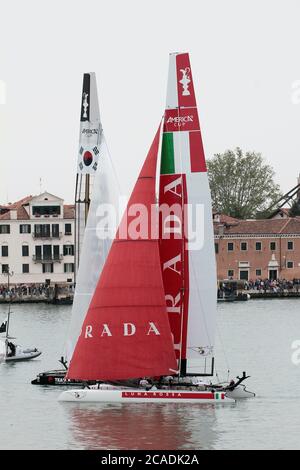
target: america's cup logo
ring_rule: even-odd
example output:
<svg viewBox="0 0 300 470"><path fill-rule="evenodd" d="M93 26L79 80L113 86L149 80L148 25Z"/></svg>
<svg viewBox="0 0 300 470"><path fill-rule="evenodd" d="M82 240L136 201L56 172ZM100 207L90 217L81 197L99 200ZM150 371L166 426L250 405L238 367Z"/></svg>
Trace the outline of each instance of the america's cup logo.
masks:
<svg viewBox="0 0 300 470"><path fill-rule="evenodd" d="M88 117L87 114L87 110L89 105L88 102L88 95L87 93L83 93L83 103L82 105L84 110L83 117L83 118L87 118Z"/></svg>
<svg viewBox="0 0 300 470"><path fill-rule="evenodd" d="M182 95L183 96L188 96L190 95L190 91L188 89L189 85L191 81L189 73L190 73L190 69L191 68L187 67L184 69L180 69L181 74L182 72L182 77L179 83L181 83L183 88Z"/></svg>

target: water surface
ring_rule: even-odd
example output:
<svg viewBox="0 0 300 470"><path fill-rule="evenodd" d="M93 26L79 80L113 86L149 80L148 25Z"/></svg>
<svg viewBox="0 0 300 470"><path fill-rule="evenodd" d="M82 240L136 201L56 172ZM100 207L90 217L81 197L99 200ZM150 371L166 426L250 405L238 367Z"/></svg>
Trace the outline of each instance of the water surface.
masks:
<svg viewBox="0 0 300 470"><path fill-rule="evenodd" d="M33 386L29 383L39 372L59 366L57 359L61 356L72 307L33 304L29 305L14 305L11 320L11 332L23 346L35 346L43 350L43 355L35 360L16 364L0 364L0 449L203 449L300 449L299 431L300 421L300 366L295 366L291 360L292 351L291 345L294 340L300 339L300 299L273 299L221 304L218 305L218 329L216 351L216 365L220 378L226 378L229 367L229 378L241 374L244 369L249 373L248 388L257 393L257 398L226 406L174 404L100 405L61 403L56 402L61 389L48 387ZM5 318L6 306L0 305L0 322Z"/></svg>

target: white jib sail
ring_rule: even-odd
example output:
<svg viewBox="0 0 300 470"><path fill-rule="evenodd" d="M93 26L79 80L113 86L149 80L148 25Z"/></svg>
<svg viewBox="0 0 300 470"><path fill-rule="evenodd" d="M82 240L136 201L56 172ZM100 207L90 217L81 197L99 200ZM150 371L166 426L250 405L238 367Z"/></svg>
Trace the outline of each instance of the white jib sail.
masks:
<svg viewBox="0 0 300 470"><path fill-rule="evenodd" d="M66 360L70 362L88 308L115 234L117 221L114 209L118 207L119 190L115 173L103 133L102 134L99 156L99 166L95 175L93 192L83 239L81 253L81 257L78 272L70 326L66 346Z"/></svg>

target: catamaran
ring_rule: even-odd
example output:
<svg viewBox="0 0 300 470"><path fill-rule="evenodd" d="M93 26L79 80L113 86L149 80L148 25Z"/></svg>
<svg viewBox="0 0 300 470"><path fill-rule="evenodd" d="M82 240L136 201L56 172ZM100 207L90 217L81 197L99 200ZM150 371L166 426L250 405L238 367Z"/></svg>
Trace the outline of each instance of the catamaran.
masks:
<svg viewBox="0 0 300 470"><path fill-rule="evenodd" d="M16 338L9 335L9 331L11 311L11 306L9 301L8 314L6 320L4 320L0 327L0 333L4 333L4 336L0 337L0 362L16 362L30 360L35 358L43 354L36 348L28 348L24 349L20 346L12 341L16 339Z"/></svg>
<svg viewBox="0 0 300 470"><path fill-rule="evenodd" d="M214 374L214 343L216 319L216 277L211 200L189 56L186 52L170 54L166 109L130 198L125 212L105 260L101 262L95 274L98 278L88 296L75 298L74 310L81 310L81 324L78 328L79 315L75 316L77 324L72 336L70 361L66 379L97 383L81 389L63 391L59 401L142 403L146 402L231 403L234 399L253 396L241 383L247 378L246 374L229 384L214 384L208 381ZM82 247L81 262L87 267L85 260L97 255L90 243ZM109 219L105 224L99 222L111 234ZM78 291L85 280L78 277L77 286ZM89 217L93 217L91 204Z"/></svg>

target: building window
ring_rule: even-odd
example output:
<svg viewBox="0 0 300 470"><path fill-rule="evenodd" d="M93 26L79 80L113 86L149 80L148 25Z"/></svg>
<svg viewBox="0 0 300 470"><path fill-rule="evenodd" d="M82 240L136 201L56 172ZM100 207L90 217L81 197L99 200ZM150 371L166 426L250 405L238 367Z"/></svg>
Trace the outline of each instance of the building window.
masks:
<svg viewBox="0 0 300 470"><path fill-rule="evenodd" d="M255 247L256 247L256 251L261 251L262 249L262 243L260 242L256 242Z"/></svg>
<svg viewBox="0 0 300 470"><path fill-rule="evenodd" d="M44 263L43 266L43 273L53 273L53 263Z"/></svg>
<svg viewBox="0 0 300 470"><path fill-rule="evenodd" d="M287 245L287 249L290 250L294 250L294 242L292 241L288 241Z"/></svg>
<svg viewBox="0 0 300 470"><path fill-rule="evenodd" d="M38 238L44 238L42 237L49 238L50 236L50 224L35 224L34 227L34 236Z"/></svg>
<svg viewBox="0 0 300 470"><path fill-rule="evenodd" d="M22 248L22 256L29 256L29 246L27 245L23 245Z"/></svg>
<svg viewBox="0 0 300 470"><path fill-rule="evenodd" d="M217 243L215 243L215 253L218 254L219 250L219 244Z"/></svg>
<svg viewBox="0 0 300 470"><path fill-rule="evenodd" d="M294 267L294 262L292 261L287 261L287 268L289 269L293 269Z"/></svg>
<svg viewBox="0 0 300 470"><path fill-rule="evenodd" d="M59 238L59 224L52 224L52 237L55 238Z"/></svg>
<svg viewBox="0 0 300 470"><path fill-rule="evenodd" d="M3 245L1 248L1 256L4 257L8 257L8 247L7 245Z"/></svg>
<svg viewBox="0 0 300 470"><path fill-rule="evenodd" d="M55 260L59 260L60 258L60 249L59 245L54 245L53 248L53 259Z"/></svg>
<svg viewBox="0 0 300 470"><path fill-rule="evenodd" d="M42 246L36 245L35 248L35 254L36 260L41 260L42 258Z"/></svg>
<svg viewBox="0 0 300 470"><path fill-rule="evenodd" d="M64 272L67 273L74 272L74 263L64 263Z"/></svg>
<svg viewBox="0 0 300 470"><path fill-rule="evenodd" d="M19 227L20 230L20 234L30 234L31 232L31 225L29 224L21 224Z"/></svg>
<svg viewBox="0 0 300 470"><path fill-rule="evenodd" d="M249 271L247 270L240 270L240 280L244 280L248 281L249 277Z"/></svg>
<svg viewBox="0 0 300 470"><path fill-rule="evenodd" d="M63 248L63 255L66 256L74 256L74 245L70 245L72 244L68 245L64 245ZM215 243L215 246L216 253L218 253L218 249L216 247L218 247L218 245L219 244Z"/></svg>
<svg viewBox="0 0 300 470"><path fill-rule="evenodd" d="M2 274L8 273L9 271L9 265L7 264L2 264Z"/></svg>
<svg viewBox="0 0 300 470"><path fill-rule="evenodd" d="M51 216L60 215L61 211L60 210L60 206L33 206L32 211L34 216L39 216L37 217L44 216Z"/></svg>
<svg viewBox="0 0 300 470"><path fill-rule="evenodd" d="M228 278L233 278L234 276L234 270L228 270Z"/></svg>
<svg viewBox="0 0 300 470"><path fill-rule="evenodd" d="M0 234L10 234L10 225L0 225Z"/></svg>
<svg viewBox="0 0 300 470"><path fill-rule="evenodd" d="M227 251L234 251L234 243L232 242L228 242L227 245Z"/></svg>
<svg viewBox="0 0 300 470"><path fill-rule="evenodd" d="M270 250L272 251L276 251L276 242L270 242Z"/></svg>
<svg viewBox="0 0 300 470"><path fill-rule="evenodd" d="M257 277L261 277L262 273L262 270L260 269L256 269L256 275Z"/></svg>
<svg viewBox="0 0 300 470"><path fill-rule="evenodd" d="M248 246L247 242L241 242L240 247L241 251L247 251L248 247Z"/></svg>
<svg viewBox="0 0 300 470"><path fill-rule="evenodd" d="M23 264L22 267L22 273L29 273L29 264Z"/></svg>
<svg viewBox="0 0 300 470"><path fill-rule="evenodd" d="M65 235L72 235L72 224L68 223L66 223L65 226Z"/></svg>

